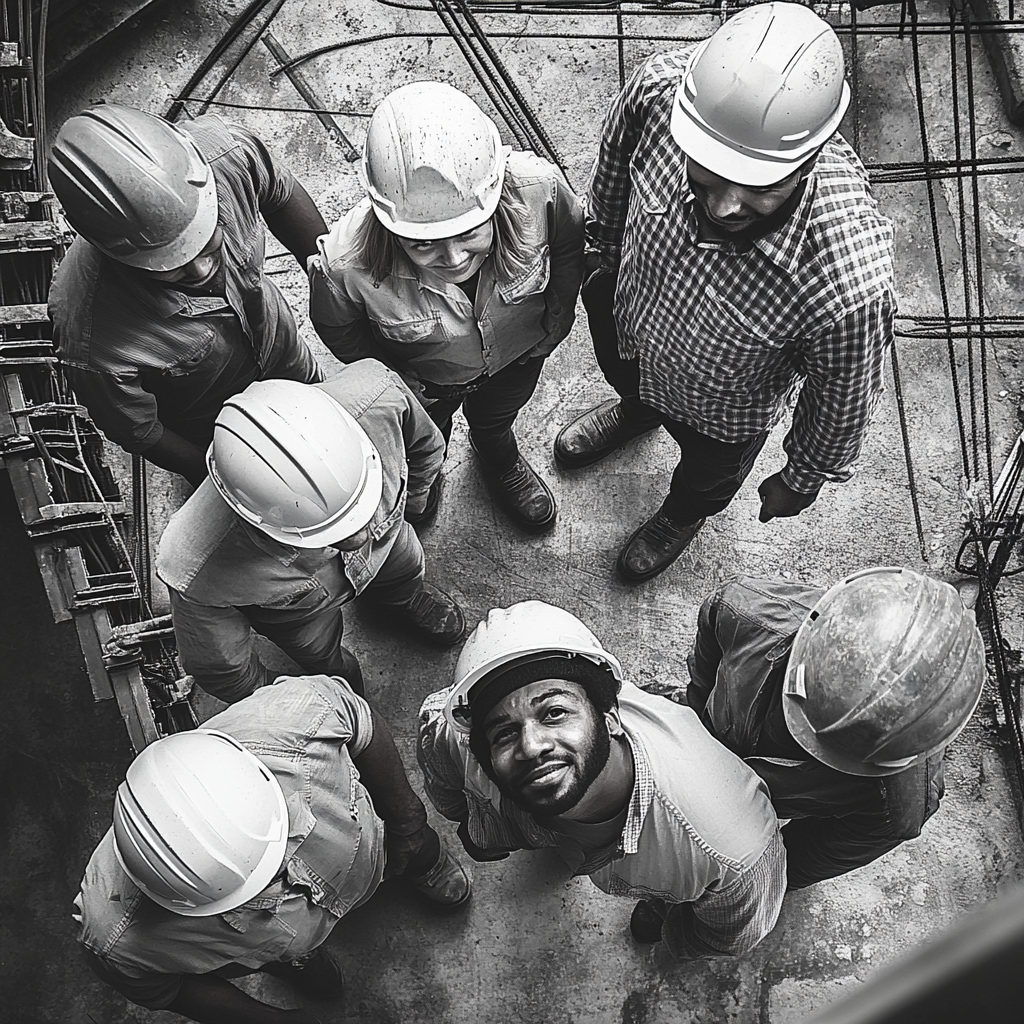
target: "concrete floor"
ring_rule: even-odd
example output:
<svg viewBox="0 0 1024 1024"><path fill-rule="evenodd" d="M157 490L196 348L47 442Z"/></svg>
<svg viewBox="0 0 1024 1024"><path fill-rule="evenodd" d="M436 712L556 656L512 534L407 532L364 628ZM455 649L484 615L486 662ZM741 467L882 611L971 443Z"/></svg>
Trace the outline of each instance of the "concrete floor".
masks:
<svg viewBox="0 0 1024 1024"><path fill-rule="evenodd" d="M456 916L434 917L395 882L338 925L328 943L346 965L350 989L342 1004L316 1008L324 1021L651 1024L794 1024L914 944L1021 879L1024 848L989 694L948 757L946 800L920 838L857 872L788 897L775 933L744 959L677 966L660 949L638 948L627 935L631 903L603 895L585 879L572 879L551 853L524 853L497 864L474 866L474 901ZM943 342L903 342L900 353L928 559L923 561L915 533L893 389L884 398L853 482L826 487L816 505L796 519L758 524L757 482L782 466L779 430L733 505L710 524L677 566L644 586L626 587L613 574L614 557L627 535L661 502L675 450L667 435L642 438L600 466L564 474L553 466L549 445L558 426L606 394L583 321L555 353L518 430L523 448L551 483L560 503L559 525L544 538L522 536L491 506L457 419L440 515L422 534L431 576L458 596L473 622L493 607L533 597L563 605L585 618L639 684L671 691L686 684L685 660L700 600L721 581L739 571L827 583L861 566L903 563L949 579L960 536L960 457L950 377ZM146 1014L105 989L79 964L67 910L89 851L109 824L111 796L129 758L113 705L91 705L72 630L47 623L45 602L23 555L12 557L21 574L5 641L16 649L4 684L12 711L0 725L7 735L2 934L4 1020L14 1022L177 1022L175 1014ZM381 41L320 58L303 69L327 108L368 112L388 89L419 78L442 77L482 100L480 88L434 16L359 0L337 3L288 0L273 32L293 56L329 41L385 32L436 30L439 38ZM163 8L165 20L138 30L127 46L65 81L50 97L53 128L87 103L106 98L162 112L243 3L184 0ZM508 69L549 130L576 186L583 188L604 111L619 82L614 43L598 40L496 39ZM414 716L423 695L449 682L456 653L433 653L397 637L356 605L346 609L350 643L363 660L370 697L389 720L412 773ZM868 162L920 160L909 41L864 36L858 73L859 150ZM301 113L226 111L263 134L298 173L330 221L360 196L357 177L315 118ZM897 224L898 283L904 315L941 313L926 192L913 184L878 186L880 203ZM987 298L992 313L1015 313L1024 290L1019 179L982 178ZM1014 437L1013 400L1024 374L1019 350L997 341L989 351L996 470ZM947 39L925 40L923 94L933 151L947 147L952 131ZM304 105L287 81L268 78L271 56L258 45L219 98L275 108ZM1020 153L1023 137L1006 123L982 59L975 71L979 133L993 154ZM488 31L613 33L615 18L484 17ZM955 182L939 193L941 242L954 309L962 290ZM683 16L626 18L629 34L704 35L712 21ZM184 495L176 482L153 471L153 537ZM271 978L244 981L249 992L282 1006L297 1006L294 993ZM1021 584L1001 587L1008 637L1020 644ZM305 306L305 280L282 259L280 281L300 314ZM640 40L625 45L626 67L667 44ZM361 146L366 118L340 115L343 129ZM19 546L16 528L3 533L12 553Z"/></svg>

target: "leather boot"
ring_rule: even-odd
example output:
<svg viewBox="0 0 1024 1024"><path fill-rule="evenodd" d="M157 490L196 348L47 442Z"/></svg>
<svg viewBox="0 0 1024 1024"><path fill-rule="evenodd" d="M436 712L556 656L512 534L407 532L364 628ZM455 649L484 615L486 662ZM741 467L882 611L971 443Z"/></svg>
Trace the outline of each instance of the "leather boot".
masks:
<svg viewBox="0 0 1024 1024"><path fill-rule="evenodd" d="M471 896L471 884L468 876L457 857L452 854L442 840L438 859L434 866L422 875L415 877L406 876L414 888L422 895L440 908L453 909L465 903Z"/></svg>
<svg viewBox="0 0 1024 1024"><path fill-rule="evenodd" d="M411 513L407 510L404 517L412 526L421 526L426 525L434 519L438 509L443 487L443 475L439 472L430 487L424 509L418 514Z"/></svg>
<svg viewBox="0 0 1024 1024"><path fill-rule="evenodd" d="M631 915L630 922L630 931L635 941L644 944L652 944L661 940L666 907L665 901L661 899L638 900Z"/></svg>
<svg viewBox="0 0 1024 1024"><path fill-rule="evenodd" d="M554 455L559 462L570 468L577 468L597 462L624 445L632 439L656 428L660 424L656 418L638 418L625 410L618 398L606 401L577 417L559 432L554 443Z"/></svg>
<svg viewBox="0 0 1024 1024"><path fill-rule="evenodd" d="M557 516L557 507L551 490L520 452L513 466L504 473L499 473L488 464L471 438L471 446L480 459L484 478L493 497L515 523L524 529L534 532L543 532L554 527Z"/></svg>
<svg viewBox="0 0 1024 1024"><path fill-rule="evenodd" d="M621 551L617 563L618 572L629 582L642 582L655 576L670 566L689 545L706 520L702 519L695 523L681 526L660 509L657 513L639 527L629 539Z"/></svg>
<svg viewBox="0 0 1024 1024"><path fill-rule="evenodd" d="M466 632L466 621L461 607L448 593L424 580L420 589L406 604L386 606L401 615L423 641L442 647L450 647L462 640Z"/></svg>

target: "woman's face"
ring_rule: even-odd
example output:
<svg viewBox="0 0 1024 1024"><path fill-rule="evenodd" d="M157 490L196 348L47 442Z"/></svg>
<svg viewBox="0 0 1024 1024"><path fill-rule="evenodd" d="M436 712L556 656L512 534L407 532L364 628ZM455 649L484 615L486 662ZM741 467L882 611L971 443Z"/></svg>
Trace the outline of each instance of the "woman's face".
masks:
<svg viewBox="0 0 1024 1024"><path fill-rule="evenodd" d="M458 235L435 240L415 240L398 236L398 240L407 257L418 267L427 268L446 283L459 284L469 280L480 269L492 247L494 231L492 221L488 220L484 224Z"/></svg>

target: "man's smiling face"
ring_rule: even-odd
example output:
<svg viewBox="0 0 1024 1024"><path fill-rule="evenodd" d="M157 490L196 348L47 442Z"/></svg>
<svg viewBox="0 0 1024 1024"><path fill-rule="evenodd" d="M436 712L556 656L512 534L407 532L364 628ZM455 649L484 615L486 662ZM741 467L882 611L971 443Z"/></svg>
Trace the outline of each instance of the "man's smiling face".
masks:
<svg viewBox="0 0 1024 1024"><path fill-rule="evenodd" d="M483 727L489 747L494 778L502 793L533 814L547 816L563 814L577 804L608 763L611 737L603 717L594 706L581 685L561 679L537 680L514 691L493 707L487 715Z"/></svg>

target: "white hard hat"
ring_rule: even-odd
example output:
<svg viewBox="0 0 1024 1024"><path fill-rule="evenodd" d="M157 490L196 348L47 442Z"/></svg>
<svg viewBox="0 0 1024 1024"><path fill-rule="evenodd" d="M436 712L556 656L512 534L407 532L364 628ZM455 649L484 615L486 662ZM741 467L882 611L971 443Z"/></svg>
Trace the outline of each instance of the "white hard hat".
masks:
<svg viewBox="0 0 1024 1024"><path fill-rule="evenodd" d="M501 195L507 154L494 123L467 95L441 82L416 82L397 89L382 100L371 118L362 160L362 175L375 215L387 229L405 238L432 241L461 234L485 223L494 214Z"/></svg>
<svg viewBox="0 0 1024 1024"><path fill-rule="evenodd" d="M759 188L776 183L789 176L837 131L850 100L850 89L844 78L843 48L831 26L802 4L774 2L747 7L726 21L712 36L694 49L676 93L671 121L671 134L687 155L713 173L735 183Z"/></svg>
<svg viewBox="0 0 1024 1024"><path fill-rule="evenodd" d="M597 638L581 620L566 610L537 600L532 600L513 605L506 609L494 609L479 623L465 643L457 662L454 675L456 682L450 693L444 709L445 718L451 726L462 732L470 732L470 708L475 686L498 669L537 655L547 658L562 657L581 657L608 671L617 683L622 683L622 669L617 659L604 650Z"/></svg>
<svg viewBox="0 0 1024 1024"><path fill-rule="evenodd" d="M379 453L367 434L349 413L319 386L278 379L252 383L245 391L228 399L216 419L213 442L206 456L210 477L224 500L238 515L280 543L302 548L324 547L354 535L370 522L379 504L383 488L383 473Z"/></svg>
<svg viewBox="0 0 1024 1024"><path fill-rule="evenodd" d="M972 615L951 585L906 568L878 567L850 575L826 592L809 613L794 640L783 691L783 709L789 730L802 747L823 763L848 774L871 776L893 775L939 752L963 730L979 701L986 674L984 643Z"/></svg>
<svg viewBox="0 0 1024 1024"><path fill-rule="evenodd" d="M148 897L162 907L184 916L211 916L240 906L264 890L280 869L286 850L290 823L284 794L274 774L255 756L229 735L216 730L199 729L170 735L145 747L131 765L116 795L113 821L115 854L123 870Z"/></svg>
<svg viewBox="0 0 1024 1024"><path fill-rule="evenodd" d="M215 179L211 168L188 135L163 119L135 108L103 103L67 120L56 137L47 167L53 189L73 227L102 252L127 265L155 272L178 269L197 257L216 230L218 209Z"/></svg>

